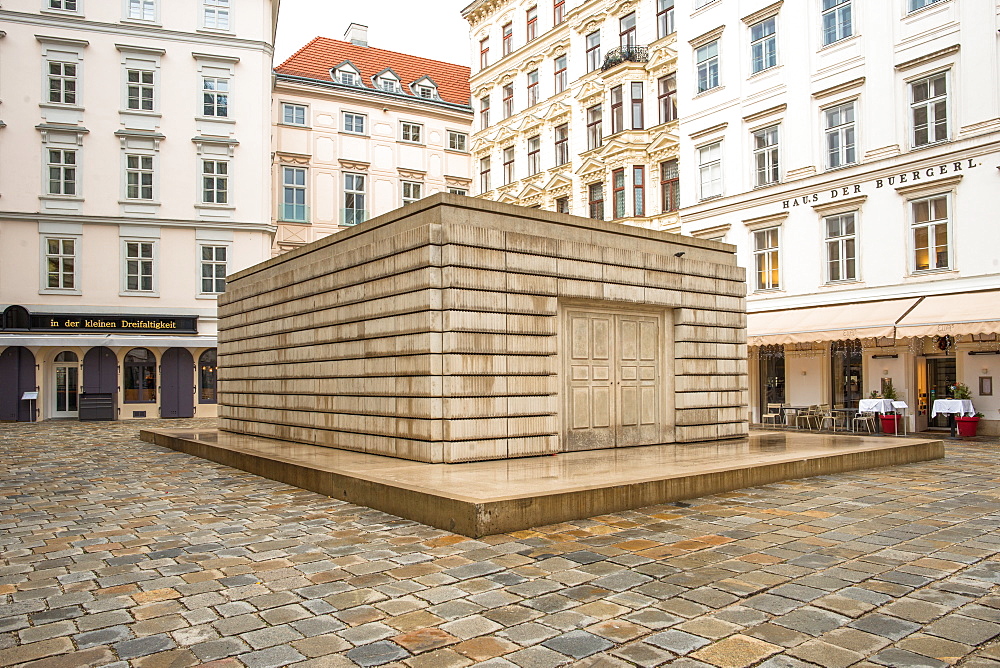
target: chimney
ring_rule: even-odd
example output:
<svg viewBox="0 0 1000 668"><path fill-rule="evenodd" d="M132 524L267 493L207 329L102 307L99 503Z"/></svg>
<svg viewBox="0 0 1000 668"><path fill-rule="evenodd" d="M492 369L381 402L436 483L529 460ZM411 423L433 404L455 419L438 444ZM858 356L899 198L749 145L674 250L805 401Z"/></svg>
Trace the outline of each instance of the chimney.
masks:
<svg viewBox="0 0 1000 668"><path fill-rule="evenodd" d="M356 23L351 23L345 33L345 39L352 44L366 47L368 46L367 37L367 26Z"/></svg>

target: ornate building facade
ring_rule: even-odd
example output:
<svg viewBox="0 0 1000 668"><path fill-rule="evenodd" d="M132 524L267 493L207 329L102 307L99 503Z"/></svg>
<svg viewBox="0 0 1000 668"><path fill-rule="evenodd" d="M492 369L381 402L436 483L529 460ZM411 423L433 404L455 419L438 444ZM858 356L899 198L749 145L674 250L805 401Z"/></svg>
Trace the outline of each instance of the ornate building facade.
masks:
<svg viewBox="0 0 1000 668"><path fill-rule="evenodd" d="M469 23L473 51L472 102L477 116L472 142L474 195L494 200L668 231L679 230L677 145L676 60L673 0L477 0L462 11Z"/></svg>

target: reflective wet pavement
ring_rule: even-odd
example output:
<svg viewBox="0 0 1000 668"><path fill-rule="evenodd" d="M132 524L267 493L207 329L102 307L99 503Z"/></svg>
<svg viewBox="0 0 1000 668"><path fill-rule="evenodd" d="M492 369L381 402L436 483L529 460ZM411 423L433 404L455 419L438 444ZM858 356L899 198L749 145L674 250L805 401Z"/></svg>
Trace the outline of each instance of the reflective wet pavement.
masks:
<svg viewBox="0 0 1000 668"><path fill-rule="evenodd" d="M751 666L1000 666L1000 441L947 442L947 459L797 480L474 540L261 478L137 440L138 428L209 427L210 420L148 422L0 424L0 665L52 666L457 666Z"/></svg>

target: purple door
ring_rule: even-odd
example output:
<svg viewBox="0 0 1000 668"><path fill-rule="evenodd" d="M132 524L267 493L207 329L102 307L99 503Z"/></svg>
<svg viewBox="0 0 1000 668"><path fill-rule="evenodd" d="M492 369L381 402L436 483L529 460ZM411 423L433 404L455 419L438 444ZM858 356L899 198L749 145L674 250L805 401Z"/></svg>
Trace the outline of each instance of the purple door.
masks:
<svg viewBox="0 0 1000 668"><path fill-rule="evenodd" d="M111 394L116 407L117 405L118 373L118 364L117 359L113 351L105 347L96 347L90 349L85 355L83 365L83 372L82 389L83 393L100 394Z"/></svg>
<svg viewBox="0 0 1000 668"><path fill-rule="evenodd" d="M33 420L33 412L36 402L20 400L24 392L36 392L35 373L35 362L33 354L26 348L16 346L6 348L0 355L0 421L23 421L28 422Z"/></svg>
<svg viewBox="0 0 1000 668"><path fill-rule="evenodd" d="M161 359L161 418L188 418L194 416L194 364L192 355L185 348L170 348L163 355Z"/></svg>

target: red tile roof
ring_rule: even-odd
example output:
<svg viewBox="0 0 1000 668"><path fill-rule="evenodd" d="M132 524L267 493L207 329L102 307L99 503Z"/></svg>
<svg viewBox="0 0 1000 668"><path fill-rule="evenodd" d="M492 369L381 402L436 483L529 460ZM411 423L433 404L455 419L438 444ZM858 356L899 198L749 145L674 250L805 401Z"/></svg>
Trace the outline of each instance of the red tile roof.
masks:
<svg viewBox="0 0 1000 668"><path fill-rule="evenodd" d="M390 67L400 78L404 93L410 94L409 85L424 76L429 76L437 86L441 99L446 102L463 105L470 105L470 68L463 66L371 47L366 47L323 37L316 37L275 69L276 73L327 81L332 81L330 69L348 60L361 72L363 86L373 89L372 77Z"/></svg>

